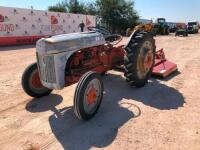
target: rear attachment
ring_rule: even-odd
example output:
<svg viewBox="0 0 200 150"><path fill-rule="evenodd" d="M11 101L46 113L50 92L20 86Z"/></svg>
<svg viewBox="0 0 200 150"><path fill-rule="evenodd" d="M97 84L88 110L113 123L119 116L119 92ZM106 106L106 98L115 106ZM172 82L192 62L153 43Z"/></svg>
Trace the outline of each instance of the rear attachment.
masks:
<svg viewBox="0 0 200 150"><path fill-rule="evenodd" d="M177 65L172 62L171 62L167 60L166 61L165 55L163 49L160 50L156 52L155 63L152 74L156 76L160 76L160 77L164 78L168 76L174 72L177 71Z"/></svg>

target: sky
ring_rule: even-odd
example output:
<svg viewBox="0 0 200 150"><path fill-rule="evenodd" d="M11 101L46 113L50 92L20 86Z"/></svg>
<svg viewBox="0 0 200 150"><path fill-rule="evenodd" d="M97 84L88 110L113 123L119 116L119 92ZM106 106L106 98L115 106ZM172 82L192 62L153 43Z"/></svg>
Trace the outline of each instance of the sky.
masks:
<svg viewBox="0 0 200 150"><path fill-rule="evenodd" d="M169 22L180 22L197 21L195 20L200 21L200 0L134 0L135 2L135 8L138 12L142 19L152 19L154 20L159 17L164 17ZM32 5L34 9L41 10L47 10L48 6L53 5L62 0L0 0L0 6L12 7L25 8L31 8ZM82 2L90 2L95 0L79 0Z"/></svg>

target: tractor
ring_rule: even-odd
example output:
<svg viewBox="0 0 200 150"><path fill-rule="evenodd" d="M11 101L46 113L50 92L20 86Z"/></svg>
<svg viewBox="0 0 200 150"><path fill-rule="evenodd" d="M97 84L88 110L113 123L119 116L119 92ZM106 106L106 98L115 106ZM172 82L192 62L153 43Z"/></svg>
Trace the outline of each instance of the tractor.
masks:
<svg viewBox="0 0 200 150"><path fill-rule="evenodd" d="M175 34L175 36L188 36L188 32L187 25L184 23L180 24L182 23L180 23L176 25L177 27Z"/></svg>
<svg viewBox="0 0 200 150"><path fill-rule="evenodd" d="M156 32L156 34L165 35L169 35L170 30L169 32L170 28L167 24L165 18L158 18L155 24L154 25L154 29Z"/></svg>
<svg viewBox="0 0 200 150"><path fill-rule="evenodd" d="M53 36L49 38L44 38L39 40L36 45L36 54L37 62L30 65L26 68L22 76L22 86L24 91L31 97L38 98L49 95L54 89L60 90L67 86L69 86L78 82L74 96L74 112L77 117L82 120L87 120L92 118L97 113L103 98L103 92L104 88L103 84L102 77L107 71L114 69L117 67L123 67L124 74L126 82L131 86L138 87L143 87L148 81L152 73L157 71L166 75L170 73L169 70L176 69L176 65L167 64L164 69L159 70L167 61L164 57L163 51L156 52L155 41L151 33L143 31L135 31L129 38L118 35L113 35L100 29L90 28L91 31L80 33L75 33Z"/></svg>
<svg viewBox="0 0 200 150"><path fill-rule="evenodd" d="M129 27L126 31L126 36L130 36L135 30L138 30L143 31L141 30L145 31L150 32L154 35L155 33L154 32L154 28L153 23L143 23L145 24L140 24L134 27L130 28Z"/></svg>

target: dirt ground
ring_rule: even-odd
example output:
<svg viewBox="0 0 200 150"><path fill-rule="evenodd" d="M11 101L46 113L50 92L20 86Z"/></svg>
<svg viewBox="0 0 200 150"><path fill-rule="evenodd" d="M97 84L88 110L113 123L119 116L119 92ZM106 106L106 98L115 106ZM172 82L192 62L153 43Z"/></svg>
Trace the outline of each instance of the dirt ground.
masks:
<svg viewBox="0 0 200 150"><path fill-rule="evenodd" d="M33 99L25 94L21 87L21 76L26 66L35 61L35 50L34 46L1 47L0 50L0 150L43 149L58 150L62 149L79 150L95 149L134 150L200 150L200 51L200 35L190 35L188 38L171 36L162 36L156 37L157 48L164 48L168 59L178 64L179 71L165 80L161 80L152 78L146 86L140 89L132 88L128 86L124 80L123 73L111 71L104 77L105 89L105 93L103 102L97 115L91 120L87 122L83 122L76 119L72 108L75 85L68 87L61 91L54 91L52 95L38 99Z"/></svg>

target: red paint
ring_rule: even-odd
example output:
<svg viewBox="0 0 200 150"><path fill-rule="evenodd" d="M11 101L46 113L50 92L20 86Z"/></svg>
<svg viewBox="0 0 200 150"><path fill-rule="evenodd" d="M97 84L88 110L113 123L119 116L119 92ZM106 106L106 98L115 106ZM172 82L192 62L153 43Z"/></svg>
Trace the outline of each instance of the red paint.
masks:
<svg viewBox="0 0 200 150"><path fill-rule="evenodd" d="M87 95L87 101L89 105L91 105L95 103L95 100L97 96L97 91L93 86L91 87L90 88L90 89Z"/></svg>
<svg viewBox="0 0 200 150"><path fill-rule="evenodd" d="M68 63L67 68L71 68L72 69L66 71L72 72L68 74L70 75L66 75L65 79L66 81L66 86L72 85L73 84L79 81L80 78L88 71L93 71L101 74L111 69L115 66L119 65L119 66L123 64L124 56L124 52L123 48L119 47L115 47L109 46L111 47L105 47L103 44L102 46L92 47L93 48L88 48L84 50L76 52L70 59ZM89 57L88 58L88 59L85 58Z"/></svg>
<svg viewBox="0 0 200 150"><path fill-rule="evenodd" d="M35 72L32 77L32 78L31 82L33 87L36 88L43 88L43 86L40 80L39 73L37 72Z"/></svg>
<svg viewBox="0 0 200 150"><path fill-rule="evenodd" d="M4 22L4 16L0 14L0 22Z"/></svg>
<svg viewBox="0 0 200 150"><path fill-rule="evenodd" d="M155 58L159 60L165 60L165 56L163 48L161 49L157 51L156 50L156 54Z"/></svg>
<svg viewBox="0 0 200 150"><path fill-rule="evenodd" d="M58 24L58 20L55 16L51 16L51 24Z"/></svg>
<svg viewBox="0 0 200 150"><path fill-rule="evenodd" d="M90 20L89 20L87 16L86 17L86 26L90 26L92 24Z"/></svg>
<svg viewBox="0 0 200 150"><path fill-rule="evenodd" d="M163 78L166 77L172 73L177 70L177 65L169 61L165 61L161 63L157 63L159 64L157 65L153 68L153 75L157 75L163 77Z"/></svg>
<svg viewBox="0 0 200 150"><path fill-rule="evenodd" d="M14 25L12 24L8 24L2 23L4 24L0 24L0 32L13 32L14 30Z"/></svg>
<svg viewBox="0 0 200 150"><path fill-rule="evenodd" d="M166 77L172 73L177 70L177 65L165 59L165 55L163 49L162 49L158 51L157 50L156 55L155 64L153 70L153 75L157 75L163 77L163 78Z"/></svg>
<svg viewBox="0 0 200 150"><path fill-rule="evenodd" d="M15 45L30 44L35 44L37 41L38 40L44 37L50 37L48 36L14 36L10 37L0 37L0 46L6 46Z"/></svg>
<svg viewBox="0 0 200 150"><path fill-rule="evenodd" d="M147 61L145 62L144 63L146 69L149 70L150 70L151 66L152 68L153 60L153 55L150 53L148 53L147 56Z"/></svg>

